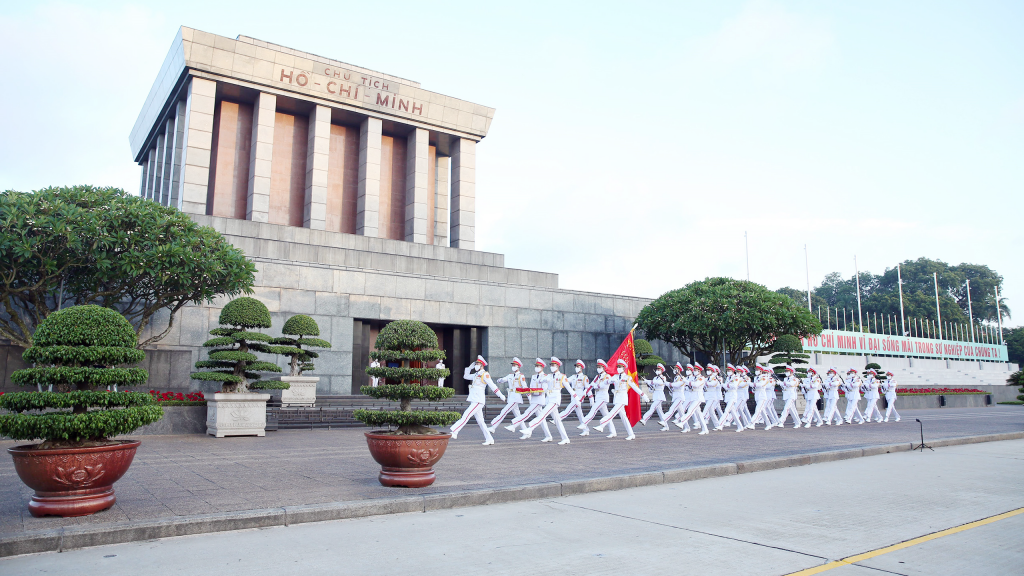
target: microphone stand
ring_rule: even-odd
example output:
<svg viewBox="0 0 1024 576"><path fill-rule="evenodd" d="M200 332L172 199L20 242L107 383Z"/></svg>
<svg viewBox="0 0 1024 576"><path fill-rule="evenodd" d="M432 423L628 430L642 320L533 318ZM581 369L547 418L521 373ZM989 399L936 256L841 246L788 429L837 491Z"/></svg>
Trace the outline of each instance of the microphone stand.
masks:
<svg viewBox="0 0 1024 576"><path fill-rule="evenodd" d="M915 419L917 423L919 423L920 427L921 439L921 444L917 446L912 445L912 451L920 449L922 453L925 448L934 451L932 447L926 444L925 445L923 434L923 424L920 419Z"/></svg>

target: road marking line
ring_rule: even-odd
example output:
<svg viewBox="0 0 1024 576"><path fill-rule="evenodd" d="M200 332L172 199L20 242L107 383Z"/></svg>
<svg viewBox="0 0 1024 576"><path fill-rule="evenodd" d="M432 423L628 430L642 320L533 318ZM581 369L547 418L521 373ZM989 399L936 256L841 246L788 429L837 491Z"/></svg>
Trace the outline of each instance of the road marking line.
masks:
<svg viewBox="0 0 1024 576"><path fill-rule="evenodd" d="M890 546L834 561L818 566L791 573L785 576L807 576L823 572L843 566L852 565L859 562L892 552L910 547L932 540L964 531L1018 515L1024 513L1024 507L979 520L909 540Z"/></svg>

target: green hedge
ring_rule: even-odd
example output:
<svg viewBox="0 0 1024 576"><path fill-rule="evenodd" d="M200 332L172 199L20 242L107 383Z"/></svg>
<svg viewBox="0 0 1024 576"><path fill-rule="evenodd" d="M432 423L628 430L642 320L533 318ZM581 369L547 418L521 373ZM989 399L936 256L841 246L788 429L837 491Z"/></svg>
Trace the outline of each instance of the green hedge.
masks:
<svg viewBox="0 0 1024 576"><path fill-rule="evenodd" d="M362 386L360 390L362 394L375 398L383 398L397 401L405 398L435 401L444 400L452 397L456 391L452 388L429 385L424 386L407 384L386 384L375 387L369 386Z"/></svg>
<svg viewBox="0 0 1024 576"><path fill-rule="evenodd" d="M366 368L367 375L377 377L382 377L390 380L405 381L437 380L441 378L447 378L450 374L449 369L422 368L380 367L376 368Z"/></svg>
<svg viewBox="0 0 1024 576"><path fill-rule="evenodd" d="M382 426L386 425L399 427L416 426L449 426L455 423L461 416L459 412L443 411L395 411L358 409L353 412L353 417L369 426Z"/></svg>
<svg viewBox="0 0 1024 576"><path fill-rule="evenodd" d="M239 297L227 303L220 313L218 324L246 328L271 328L271 316L269 311L263 303L253 297Z"/></svg>
<svg viewBox="0 0 1024 576"><path fill-rule="evenodd" d="M273 380L260 380L249 385L250 389L271 390L277 390L290 389L290 383Z"/></svg>
<svg viewBox="0 0 1024 576"><path fill-rule="evenodd" d="M95 305L83 305L70 307L50 314L39 326L33 336L33 347L64 346L109 347L135 348L138 343L137 336L131 324L117 311Z"/></svg>
<svg viewBox="0 0 1024 576"><path fill-rule="evenodd" d="M0 395L0 409L16 412L22 412L30 410L42 410L47 408L66 409L97 407L112 408L116 407L145 406L155 404L151 394L136 392L113 392L86 390L79 390L65 393L53 392L17 392Z"/></svg>
<svg viewBox="0 0 1024 576"><path fill-rule="evenodd" d="M320 332L317 323L310 316L298 314L291 317L286 321L282 329L282 334L288 335L309 336L319 336Z"/></svg>
<svg viewBox="0 0 1024 576"><path fill-rule="evenodd" d="M412 320L397 320L391 322L381 329L375 342L375 347L379 350L385 350L398 351L424 349L434 349L438 348L437 334L424 323Z"/></svg>
<svg viewBox="0 0 1024 576"><path fill-rule="evenodd" d="M148 373L142 368L103 368L54 366L49 367L26 368L12 373L11 380L17 384L24 386L35 385L45 387L51 385L55 386L62 385L77 387L104 388L111 385L126 386L132 386L144 383L148 378Z"/></svg>
<svg viewBox="0 0 1024 576"><path fill-rule="evenodd" d="M163 415L162 407L152 403L149 405L93 411L75 414L68 412L52 412L40 414L15 413L11 414L0 414L0 434L15 440L44 439L50 441L59 441L80 442L88 440L99 440L121 435L129 434L140 427L158 421Z"/></svg>
<svg viewBox="0 0 1024 576"><path fill-rule="evenodd" d="M47 364L66 365L71 364L82 365L86 364L95 365L114 366L126 364L136 364L142 361L146 355L143 351L134 348L99 346L36 346L26 349L22 356L23 360L29 364Z"/></svg>
<svg viewBox="0 0 1024 576"><path fill-rule="evenodd" d="M396 362L404 360L426 362L444 360L446 357L444 350L436 349L428 350L375 350L370 352L370 358L385 362Z"/></svg>

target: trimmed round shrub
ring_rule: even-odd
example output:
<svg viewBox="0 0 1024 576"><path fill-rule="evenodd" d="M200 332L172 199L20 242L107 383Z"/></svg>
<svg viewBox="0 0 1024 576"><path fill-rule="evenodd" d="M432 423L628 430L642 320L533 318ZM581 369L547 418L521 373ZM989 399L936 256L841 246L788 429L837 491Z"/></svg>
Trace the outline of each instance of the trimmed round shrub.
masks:
<svg viewBox="0 0 1024 576"><path fill-rule="evenodd" d="M209 331L214 337L202 345L212 350L208 353L209 360L197 361L194 367L207 370L192 373L191 378L195 380L221 382L222 392L247 392L251 389L288 389L290 384L277 381L260 381L260 372L281 372L277 364L260 360L254 352L275 353L269 343L273 339L268 335L247 329L271 327L271 317L268 308L256 298L241 297L227 303L219 316L221 327Z"/></svg>
<svg viewBox="0 0 1024 576"><path fill-rule="evenodd" d="M162 409L145 393L117 391L118 387L128 387L144 383L149 377L144 369L128 366L144 360L144 352L135 348L138 339L132 325L120 314L113 310L94 305L72 307L52 313L40 323L33 340L34 344L23 353L23 360L33 366L12 373L12 381L23 386L36 386L38 391L10 393L0 396L0 408L11 412L0 416L0 435L19 440L44 439L43 447L81 445L87 442L103 442L114 436L126 434L162 418Z"/></svg>
<svg viewBox="0 0 1024 576"><path fill-rule="evenodd" d="M304 315L294 315L287 320L281 332L287 336L272 339L270 350L274 353L288 356L290 360L290 376L299 376L302 372L311 371L315 368L312 360L320 356L308 348L331 348L330 342L310 336L318 336L320 332L318 325L311 317Z"/></svg>
<svg viewBox="0 0 1024 576"><path fill-rule="evenodd" d="M456 412L436 410L411 410L411 399L435 401L451 398L454 394L453 388L435 386L432 381L450 376L450 370L444 369L411 367L409 363L430 360L444 360L445 351L438 349L437 334L424 323L410 320L399 320L387 324L379 333L375 346L377 350L370 353L371 358L389 362L400 362L401 366L386 366L366 369L367 375L400 382L376 387L368 386L361 387L361 392L366 395L400 402L399 410L356 410L353 414L356 419L370 426L397 426L397 434L438 434L428 426L448 426L457 421L461 415ZM425 380L432 382L426 385L421 383Z"/></svg>

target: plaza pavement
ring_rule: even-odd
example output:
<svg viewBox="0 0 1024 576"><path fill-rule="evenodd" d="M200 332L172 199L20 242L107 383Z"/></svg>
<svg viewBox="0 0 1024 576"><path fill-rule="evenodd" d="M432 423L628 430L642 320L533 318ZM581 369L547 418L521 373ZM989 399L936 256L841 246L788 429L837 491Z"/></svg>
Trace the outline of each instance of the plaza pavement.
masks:
<svg viewBox="0 0 1024 576"><path fill-rule="evenodd" d="M926 440L1024 432L1024 410L1016 406L967 409L905 410L902 422L814 428L714 432L707 436L659 431L657 425L637 426L638 440L608 439L596 432L585 438L576 437L575 421L567 420L574 441L568 446L541 443L539 433L526 442L499 427L495 446L482 447L480 431L471 425L449 447L436 469L438 481L424 489L385 488L376 481L379 468L368 454L362 429L269 432L265 438L243 437L216 439L202 435L145 437L130 471L115 486L118 502L112 509L84 518L32 518L25 506L32 492L19 481L9 457L0 459L0 540L58 528L120 526L147 521L185 519L202 515L341 502L371 502L417 495L471 495L473 491L564 483L568 482L719 465L733 466L731 473L735 475L737 462L747 471L759 469L751 461L821 453L856 449L900 445L903 451L920 438L915 417L924 421ZM582 482L573 488L574 493L603 488ZM656 483L673 481L659 475ZM550 494L541 489L534 498ZM6 440L0 447L16 445ZM791 465L811 462L795 460Z"/></svg>
<svg viewBox="0 0 1024 576"><path fill-rule="evenodd" d="M193 575L248 574L408 574L450 576L455 574L608 575L636 574L769 575L819 573L827 576L1017 574L1024 563L1024 499L1018 487L1024 466L1024 439L937 448L935 452L904 452L687 482L520 502L190 536L0 559L0 573L11 576L58 573L147 575L181 573ZM913 541L929 534L940 537L918 543ZM912 544L896 551L888 548L901 543ZM850 556L877 554L857 561Z"/></svg>

